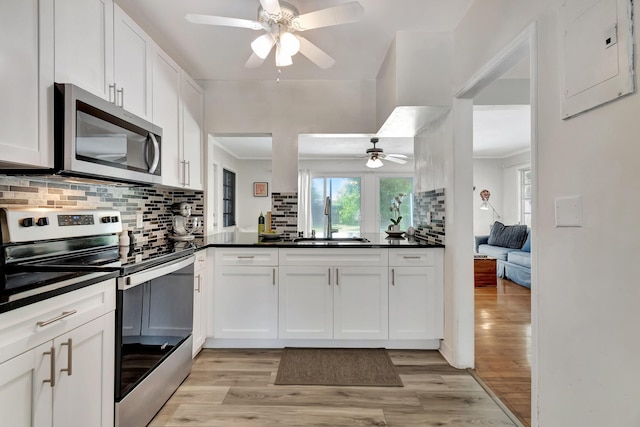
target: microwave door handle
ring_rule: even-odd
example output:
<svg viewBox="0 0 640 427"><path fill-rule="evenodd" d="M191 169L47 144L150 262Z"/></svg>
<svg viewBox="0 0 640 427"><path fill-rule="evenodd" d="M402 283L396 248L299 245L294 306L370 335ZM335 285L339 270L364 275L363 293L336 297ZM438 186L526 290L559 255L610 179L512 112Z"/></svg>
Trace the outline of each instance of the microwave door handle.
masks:
<svg viewBox="0 0 640 427"><path fill-rule="evenodd" d="M149 134L149 138L150 138L153 144L154 150L154 157L148 171L151 175L152 174L156 171L159 161L160 155L160 150L158 142L154 134L150 132Z"/></svg>

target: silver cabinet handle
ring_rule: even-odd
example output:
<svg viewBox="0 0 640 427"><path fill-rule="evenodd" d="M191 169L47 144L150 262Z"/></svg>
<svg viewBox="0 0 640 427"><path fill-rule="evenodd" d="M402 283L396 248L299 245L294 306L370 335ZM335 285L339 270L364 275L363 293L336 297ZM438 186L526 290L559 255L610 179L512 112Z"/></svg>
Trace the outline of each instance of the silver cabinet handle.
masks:
<svg viewBox="0 0 640 427"><path fill-rule="evenodd" d="M391 270L392 276L392 286L395 286L395 269L393 269Z"/></svg>
<svg viewBox="0 0 640 427"><path fill-rule="evenodd" d="M109 102L116 104L116 87L115 83L109 85Z"/></svg>
<svg viewBox="0 0 640 427"><path fill-rule="evenodd" d="M154 149L154 156L153 161L152 161L148 171L152 175L156 170L160 160L160 149L159 144L154 134L150 132L149 134L149 138L151 139Z"/></svg>
<svg viewBox="0 0 640 427"><path fill-rule="evenodd" d="M196 292L199 293L201 292L201 277L199 273L196 277L197 281L197 285Z"/></svg>
<svg viewBox="0 0 640 427"><path fill-rule="evenodd" d="M237 259L253 259L256 257L254 256L237 256Z"/></svg>
<svg viewBox="0 0 640 427"><path fill-rule="evenodd" d="M328 268L328 285L331 286L331 268Z"/></svg>
<svg viewBox="0 0 640 427"><path fill-rule="evenodd" d="M276 270L277 269L273 268L273 272L272 276L273 286L277 285L276 284Z"/></svg>
<svg viewBox="0 0 640 427"><path fill-rule="evenodd" d="M117 105L122 108L124 107L124 88L119 88L121 89L116 90L116 94L119 94L120 96L120 102L118 103L116 97L116 105Z"/></svg>
<svg viewBox="0 0 640 427"><path fill-rule="evenodd" d="M336 268L336 286L339 286L339 270L340 269Z"/></svg>
<svg viewBox="0 0 640 427"><path fill-rule="evenodd" d="M73 310L69 311L66 311L61 314L60 315L48 320L44 321L40 321L35 324L39 327L43 327L77 313L77 310Z"/></svg>
<svg viewBox="0 0 640 427"><path fill-rule="evenodd" d="M180 162L183 166L182 171L182 180L181 184L184 186L186 186L187 185L186 180L186 162L185 160L181 160Z"/></svg>
<svg viewBox="0 0 640 427"><path fill-rule="evenodd" d="M404 259L419 259L422 257L418 256L403 256Z"/></svg>
<svg viewBox="0 0 640 427"><path fill-rule="evenodd" d="M72 344L72 340L70 337L67 342L65 342L61 343L61 346L67 346L68 348L67 361L67 368L61 369L61 372L67 372L67 375L70 376L72 375L72 364L73 366L72 357L73 349Z"/></svg>
<svg viewBox="0 0 640 427"><path fill-rule="evenodd" d="M47 379L43 380L43 383L50 383L50 387L54 388L55 384L55 347L51 347L50 351L48 352L44 352L43 355L50 355L51 358L50 363L50 379Z"/></svg>
<svg viewBox="0 0 640 427"><path fill-rule="evenodd" d="M187 181L186 185L189 186L191 185L190 175L191 175L190 161L186 161L186 165L188 166L188 172L186 176L187 176Z"/></svg>

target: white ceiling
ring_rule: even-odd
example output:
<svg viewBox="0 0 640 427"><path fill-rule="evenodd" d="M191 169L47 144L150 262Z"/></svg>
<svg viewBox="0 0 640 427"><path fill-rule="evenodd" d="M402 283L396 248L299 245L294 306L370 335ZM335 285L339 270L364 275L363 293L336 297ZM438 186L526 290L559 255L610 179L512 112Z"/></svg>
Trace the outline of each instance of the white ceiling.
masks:
<svg viewBox="0 0 640 427"><path fill-rule="evenodd" d="M251 53L250 42L264 32L249 29L192 24L183 19L186 13L205 14L255 20L260 2L256 0L115 0L134 20L196 79L233 80L271 80L278 76L272 53L258 69L248 69L243 66ZM281 79L312 80L316 79L341 80L375 79L396 31L418 31L445 32L454 30L474 0L358 0L365 10L363 21L307 31L303 35L334 58L337 64L327 70L322 70L298 53L293 59L293 65L282 69ZM530 131L528 125L528 113L523 106L509 107L476 107L474 118L474 155L478 157L503 157L526 148ZM369 140L373 135L300 135L299 154L301 158L359 157L371 146ZM271 158L271 137L267 135L216 135L217 143L239 159ZM387 153L397 153L411 156L413 152L413 138L389 138L385 134L380 137L380 146ZM342 4L350 0L288 0L301 14ZM502 78L528 78L528 63L524 63Z"/></svg>
<svg viewBox="0 0 640 427"><path fill-rule="evenodd" d="M134 20L196 79L238 80L243 79L267 80L276 78L277 74L272 52L263 65L256 69L245 69L244 64L251 54L250 42L264 32L249 29L192 24L183 19L186 13L207 14L253 20L257 19L259 0L115 0ZM360 22L305 31L304 36L335 59L337 64L327 70L321 70L300 54L293 57L293 65L282 69L282 79L305 80L309 79L350 80L375 79L392 40L398 31L410 31L449 32L456 27L474 0L358 0L364 9L364 18ZM289 0L301 14L342 4L350 0Z"/></svg>

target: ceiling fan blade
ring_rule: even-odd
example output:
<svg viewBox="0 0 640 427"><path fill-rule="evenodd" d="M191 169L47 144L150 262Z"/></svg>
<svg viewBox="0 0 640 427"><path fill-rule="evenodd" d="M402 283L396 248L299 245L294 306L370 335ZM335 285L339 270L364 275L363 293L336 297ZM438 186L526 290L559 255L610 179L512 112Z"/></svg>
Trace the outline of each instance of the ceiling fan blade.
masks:
<svg viewBox="0 0 640 427"><path fill-rule="evenodd" d="M304 37L298 36L301 44L299 52L313 62L322 69L327 69L331 67L336 63L334 59Z"/></svg>
<svg viewBox="0 0 640 427"><path fill-rule="evenodd" d="M355 22L359 21L364 15L364 9L357 0L341 5L304 14L293 19L292 23L295 29L299 31L303 31L317 28L337 25Z"/></svg>
<svg viewBox="0 0 640 427"><path fill-rule="evenodd" d="M394 157L402 159L407 159L408 157L408 156L401 154L386 154L387 157Z"/></svg>
<svg viewBox="0 0 640 427"><path fill-rule="evenodd" d="M256 68L260 67L263 63L265 59L261 58L253 52L247 61L246 60L245 67L248 68Z"/></svg>
<svg viewBox="0 0 640 427"><path fill-rule="evenodd" d="M281 10L280 5L278 0L260 0L263 9L267 11L270 15L279 15L281 14Z"/></svg>
<svg viewBox="0 0 640 427"><path fill-rule="evenodd" d="M185 19L191 23L200 24L223 26L246 28L257 30L262 30L263 26L259 22L250 20L218 16L197 14L186 14Z"/></svg>
<svg viewBox="0 0 640 427"><path fill-rule="evenodd" d="M389 155L385 155L380 157L384 159L384 160L399 164L406 164L407 162L406 160L388 156Z"/></svg>

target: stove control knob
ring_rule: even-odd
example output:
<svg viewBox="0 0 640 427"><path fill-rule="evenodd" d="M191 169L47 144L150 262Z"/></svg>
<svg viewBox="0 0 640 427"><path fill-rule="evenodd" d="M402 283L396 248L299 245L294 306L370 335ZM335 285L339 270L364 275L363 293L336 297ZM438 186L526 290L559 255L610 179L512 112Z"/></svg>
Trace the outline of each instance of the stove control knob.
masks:
<svg viewBox="0 0 640 427"><path fill-rule="evenodd" d="M36 224L39 226L45 226L49 225L49 219L46 217L41 217L37 219Z"/></svg>
<svg viewBox="0 0 640 427"><path fill-rule="evenodd" d="M101 219L102 224L103 223L110 223L111 221L111 217L107 216L103 217Z"/></svg>
<svg viewBox="0 0 640 427"><path fill-rule="evenodd" d="M23 227L32 227L34 224L34 219L33 217L29 217L27 218L23 218L20 222Z"/></svg>

